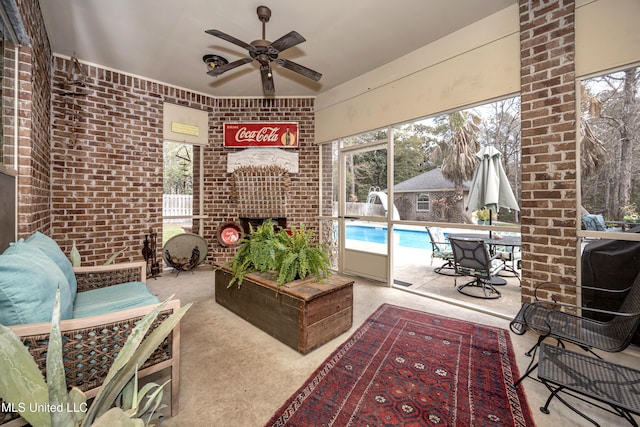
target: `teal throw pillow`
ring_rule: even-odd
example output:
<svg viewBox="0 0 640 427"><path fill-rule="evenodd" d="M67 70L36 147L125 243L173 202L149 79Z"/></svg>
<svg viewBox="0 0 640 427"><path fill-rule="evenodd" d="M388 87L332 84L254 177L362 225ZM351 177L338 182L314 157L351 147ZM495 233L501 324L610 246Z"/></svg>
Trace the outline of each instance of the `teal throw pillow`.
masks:
<svg viewBox="0 0 640 427"><path fill-rule="evenodd" d="M73 301L67 281L65 276L55 263L51 260L39 249L33 248L31 252L15 253L3 253L0 257L0 324L7 326L13 325L46 322L51 321L56 292L59 286L61 295L61 319L68 319L72 317L73 309Z"/></svg>
<svg viewBox="0 0 640 427"><path fill-rule="evenodd" d="M66 277L72 294L72 298L75 298L77 291L77 283L72 264L68 258L53 239L42 233L37 231L25 240L26 245L35 247L42 250L45 254L55 262Z"/></svg>

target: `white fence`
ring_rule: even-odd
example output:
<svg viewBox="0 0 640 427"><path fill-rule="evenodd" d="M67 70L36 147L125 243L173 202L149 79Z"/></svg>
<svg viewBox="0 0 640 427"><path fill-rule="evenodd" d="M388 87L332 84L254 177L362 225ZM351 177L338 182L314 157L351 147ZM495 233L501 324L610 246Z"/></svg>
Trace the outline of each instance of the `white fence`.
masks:
<svg viewBox="0 0 640 427"><path fill-rule="evenodd" d="M190 216L193 214L192 204L193 204L193 195L169 194L163 194L163 217Z"/></svg>

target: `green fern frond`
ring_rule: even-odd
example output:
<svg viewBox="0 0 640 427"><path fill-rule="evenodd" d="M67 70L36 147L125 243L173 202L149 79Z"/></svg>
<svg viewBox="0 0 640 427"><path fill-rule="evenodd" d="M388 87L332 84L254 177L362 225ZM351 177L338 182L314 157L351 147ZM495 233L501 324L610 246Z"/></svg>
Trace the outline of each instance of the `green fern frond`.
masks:
<svg viewBox="0 0 640 427"><path fill-rule="evenodd" d="M251 228L250 236L245 237L230 264L232 271L232 277L229 286L237 282L240 287L245 274L260 272L277 271L277 286L298 279L302 279L314 274L319 280L330 274L329 268L331 264L328 254L328 246L318 243L313 230L308 230L302 225L298 228L294 227L288 232L280 228L277 232L272 221L268 220L255 229Z"/></svg>

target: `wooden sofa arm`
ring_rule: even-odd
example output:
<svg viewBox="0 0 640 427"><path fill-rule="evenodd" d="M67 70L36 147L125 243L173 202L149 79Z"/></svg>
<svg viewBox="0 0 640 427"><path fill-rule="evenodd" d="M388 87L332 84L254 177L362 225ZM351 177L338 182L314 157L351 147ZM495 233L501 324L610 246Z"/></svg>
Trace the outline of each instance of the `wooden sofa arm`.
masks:
<svg viewBox="0 0 640 427"><path fill-rule="evenodd" d="M139 262L122 263L99 266L74 267L79 292L130 282L146 282L146 264L143 260Z"/></svg>
<svg viewBox="0 0 640 427"><path fill-rule="evenodd" d="M94 397L112 365L115 358L138 321L153 309L156 305L151 305L90 317L66 320L60 322L63 344L65 374L68 387L76 386L86 393L88 397ZM171 368L171 414L176 416L178 409L180 337L180 322L171 333L142 366L139 371L140 378L167 368ZM11 326L9 327L26 345L44 376L46 371L46 357L51 324L45 323ZM153 330L165 319L180 308L180 300L171 300L166 305L150 329ZM7 423L11 426L23 425L24 421L15 414L0 412L0 424Z"/></svg>

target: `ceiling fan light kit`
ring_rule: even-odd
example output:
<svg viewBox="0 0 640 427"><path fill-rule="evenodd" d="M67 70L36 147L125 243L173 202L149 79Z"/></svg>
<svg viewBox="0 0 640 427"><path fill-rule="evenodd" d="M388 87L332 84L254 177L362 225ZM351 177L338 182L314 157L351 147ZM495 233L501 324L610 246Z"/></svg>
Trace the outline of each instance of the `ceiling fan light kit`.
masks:
<svg viewBox="0 0 640 427"><path fill-rule="evenodd" d="M213 70L216 66L217 67L228 64L229 62L227 59L218 55L212 54L207 54L203 56L203 60L207 66L207 71Z"/></svg>
<svg viewBox="0 0 640 427"><path fill-rule="evenodd" d="M271 10L265 6L258 6L257 11L258 17L262 24L262 39L255 40L250 43L244 42L219 30L213 29L205 32L248 50L249 56L229 63L225 58L219 63L215 63L214 55L206 55L202 58L208 65L207 75L217 76L255 60L259 63L264 95L275 95L275 89L271 64L273 62L280 66L302 75L315 81L319 81L323 74L286 59L279 57L280 52L306 41L298 32L292 31L273 42L266 40L265 24L270 20ZM212 62L214 66L210 67Z"/></svg>

